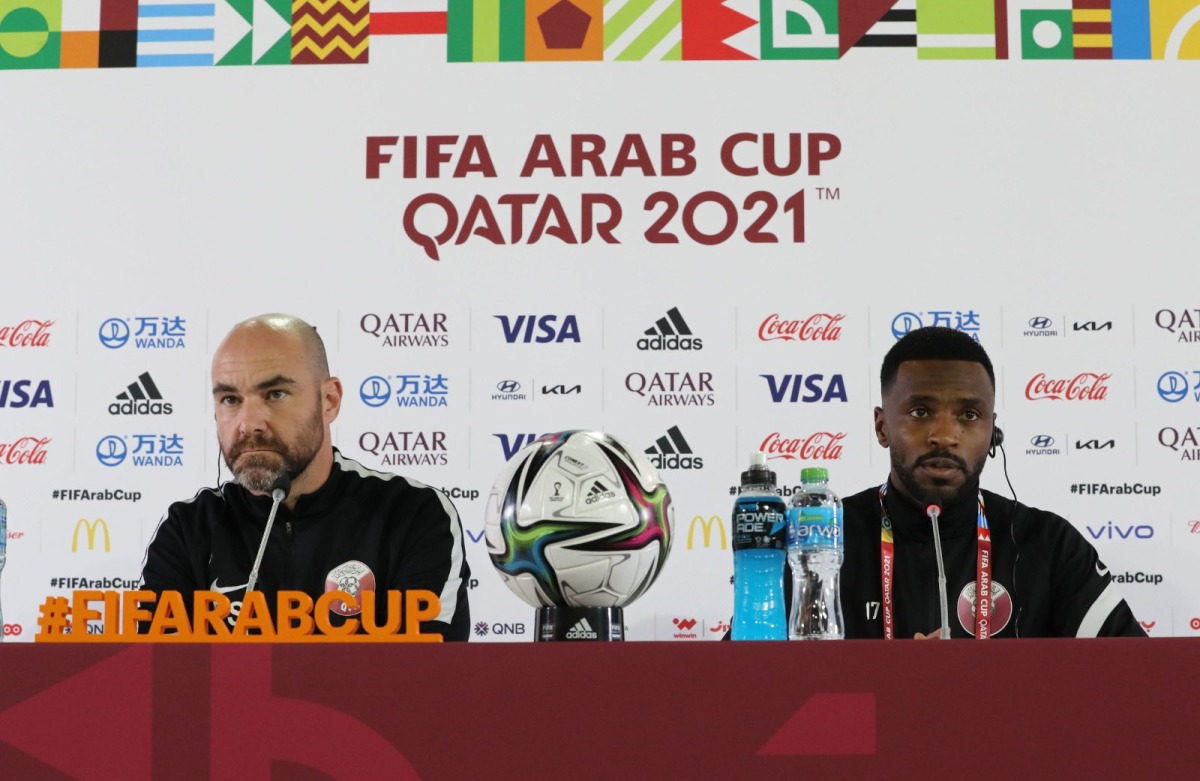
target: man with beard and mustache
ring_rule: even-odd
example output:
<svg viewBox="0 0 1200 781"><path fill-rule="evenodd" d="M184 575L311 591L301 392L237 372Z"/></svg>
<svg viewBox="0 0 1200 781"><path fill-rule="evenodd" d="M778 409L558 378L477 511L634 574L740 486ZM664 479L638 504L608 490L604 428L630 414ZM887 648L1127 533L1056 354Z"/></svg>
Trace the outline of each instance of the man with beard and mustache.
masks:
<svg viewBox="0 0 1200 781"><path fill-rule="evenodd" d="M194 591L218 591L232 599L235 614L240 608L272 505L271 488L282 476L291 480L270 532L256 586L274 613L277 591L303 591L315 600L328 591L353 587L353 594L377 590L375 623L383 627L388 619L385 591L421 589L433 592L441 601L437 619L422 623L421 632L438 632L447 640L468 640L470 622L467 590L469 575L461 524L454 506L441 491L404 477L372 470L344 456L332 444L330 427L341 409L342 385L330 372L323 342L314 327L291 315L267 314L237 324L218 347L212 362L212 389L220 452L234 479L215 488L202 489L192 499L172 504L149 543L142 573L144 588L157 592L179 591L190 612ZM337 627L361 613L361 607L337 601L331 609L330 623Z"/></svg>
<svg viewBox="0 0 1200 781"><path fill-rule="evenodd" d="M873 411L877 442L890 451L891 470L887 482L844 499L844 562L840 580L846 638L936 638L940 635L941 609L932 525L926 511L932 504L940 505L939 535L945 563L951 638L1145 636L1093 546L1063 518L979 488L980 477L987 458L1003 440L995 421L995 376L986 351L968 335L949 328L933 327L916 329L897 341L883 360L881 372L882 406ZM986 606L977 596L990 591Z"/></svg>

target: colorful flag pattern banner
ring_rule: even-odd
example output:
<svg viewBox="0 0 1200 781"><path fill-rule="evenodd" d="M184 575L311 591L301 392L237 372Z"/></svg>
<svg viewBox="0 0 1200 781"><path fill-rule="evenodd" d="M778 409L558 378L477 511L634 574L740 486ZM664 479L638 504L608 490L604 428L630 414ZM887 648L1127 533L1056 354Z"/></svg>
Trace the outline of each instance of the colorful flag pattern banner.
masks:
<svg viewBox="0 0 1200 781"><path fill-rule="evenodd" d="M1200 0L679 0L212 0L0 0L0 70L312 64L366 64L372 37L394 44L409 35L445 38L445 60L450 63L587 61L826 60L874 53L925 60L1200 60Z"/></svg>

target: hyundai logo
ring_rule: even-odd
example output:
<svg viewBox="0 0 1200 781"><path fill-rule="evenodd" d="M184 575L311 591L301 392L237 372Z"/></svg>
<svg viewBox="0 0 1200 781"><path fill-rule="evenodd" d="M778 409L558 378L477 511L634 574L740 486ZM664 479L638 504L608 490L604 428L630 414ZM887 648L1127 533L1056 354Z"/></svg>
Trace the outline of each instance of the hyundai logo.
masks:
<svg viewBox="0 0 1200 781"><path fill-rule="evenodd" d="M1046 317L1038 316L1030 319L1028 322L1029 328L1036 330L1047 330L1051 328L1053 324L1051 319Z"/></svg>
<svg viewBox="0 0 1200 781"><path fill-rule="evenodd" d="M130 337L130 327L124 320L117 318L109 318L101 324L98 333L100 341L106 348L115 349L123 347L128 341Z"/></svg>
<svg viewBox="0 0 1200 781"><path fill-rule="evenodd" d="M922 321L919 315L911 312L903 312L895 316L891 326L894 338L898 340L905 335L913 330L923 327Z"/></svg>
<svg viewBox="0 0 1200 781"><path fill-rule="evenodd" d="M122 438L114 435L110 435L101 439L96 446L96 455L99 462L104 466L113 467L120 465L125 459L127 455L127 446Z"/></svg>
<svg viewBox="0 0 1200 781"><path fill-rule="evenodd" d="M1034 448L1049 448L1053 446L1055 441L1054 438L1048 435L1036 435L1029 441Z"/></svg>
<svg viewBox="0 0 1200 781"><path fill-rule="evenodd" d="M1189 386L1188 379L1183 373L1176 371L1169 371L1159 377L1157 389L1160 396L1165 401L1173 403L1181 401L1186 397Z"/></svg>
<svg viewBox="0 0 1200 781"><path fill-rule="evenodd" d="M391 385L386 378L378 376L370 376L363 381L360 387L360 398L366 406L377 408L386 404L392 395Z"/></svg>
<svg viewBox="0 0 1200 781"><path fill-rule="evenodd" d="M521 385L518 381L512 380L505 380L498 383L496 387L500 393L511 394L520 391Z"/></svg>

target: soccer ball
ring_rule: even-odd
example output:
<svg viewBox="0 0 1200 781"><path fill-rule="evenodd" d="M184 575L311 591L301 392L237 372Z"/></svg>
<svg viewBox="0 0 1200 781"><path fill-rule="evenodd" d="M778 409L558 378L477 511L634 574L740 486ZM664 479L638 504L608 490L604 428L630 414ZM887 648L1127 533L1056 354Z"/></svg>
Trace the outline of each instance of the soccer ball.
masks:
<svg viewBox="0 0 1200 781"><path fill-rule="evenodd" d="M509 588L531 606L622 607L640 597L655 580L667 558L673 537L674 511L668 490L649 461L640 453L607 434L594 431L567 431L542 436L515 454L494 482L486 507L485 537L490 558Z"/></svg>

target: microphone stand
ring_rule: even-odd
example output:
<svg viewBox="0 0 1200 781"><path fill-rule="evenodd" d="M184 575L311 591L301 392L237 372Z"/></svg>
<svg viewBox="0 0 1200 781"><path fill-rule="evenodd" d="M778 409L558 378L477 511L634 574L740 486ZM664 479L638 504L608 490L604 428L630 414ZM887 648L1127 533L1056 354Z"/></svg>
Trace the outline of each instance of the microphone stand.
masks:
<svg viewBox="0 0 1200 781"><path fill-rule="evenodd" d="M940 513L940 507L934 503L927 507L926 512L932 523L933 536L935 548L935 554L938 570L938 577L941 619L940 639L950 639L949 618L947 591L947 583L941 546L938 520Z"/></svg>

